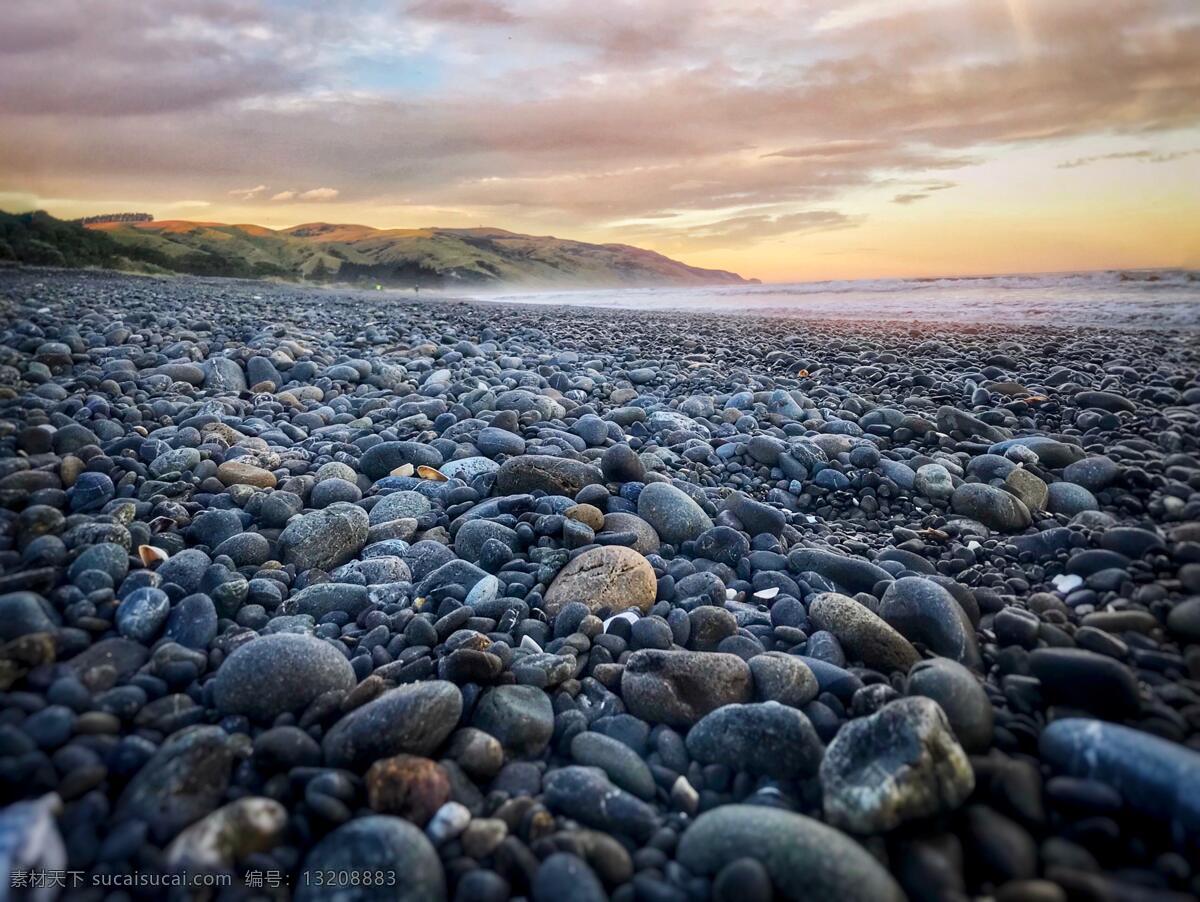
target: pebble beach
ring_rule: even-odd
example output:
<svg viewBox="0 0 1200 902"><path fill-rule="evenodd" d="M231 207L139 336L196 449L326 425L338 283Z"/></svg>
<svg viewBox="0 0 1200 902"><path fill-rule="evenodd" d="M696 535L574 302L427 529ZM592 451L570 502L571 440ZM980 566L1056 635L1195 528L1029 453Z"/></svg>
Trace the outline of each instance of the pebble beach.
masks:
<svg viewBox="0 0 1200 902"><path fill-rule="evenodd" d="M1052 323L918 318L739 314L476 302L214 280L0 269L0 832L0 898L163 899L162 887L105 883L129 875L224 875L224 886L175 888L179 898L631 902L1180 900L1200 896L1200 348L1195 330L1054 317Z"/></svg>

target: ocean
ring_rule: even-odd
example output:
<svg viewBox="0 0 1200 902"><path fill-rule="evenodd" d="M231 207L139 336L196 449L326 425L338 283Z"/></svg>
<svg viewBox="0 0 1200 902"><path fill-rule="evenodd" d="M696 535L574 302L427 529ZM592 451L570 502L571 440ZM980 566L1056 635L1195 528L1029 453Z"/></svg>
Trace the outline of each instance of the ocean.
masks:
<svg viewBox="0 0 1200 902"><path fill-rule="evenodd" d="M482 292L468 296L491 301L549 305L584 306L626 309L800 316L820 318L869 319L958 323L996 322L1017 324L1080 325L1161 329L1200 329L1200 270L1128 270L1048 274L826 281L816 282L615 289Z"/></svg>

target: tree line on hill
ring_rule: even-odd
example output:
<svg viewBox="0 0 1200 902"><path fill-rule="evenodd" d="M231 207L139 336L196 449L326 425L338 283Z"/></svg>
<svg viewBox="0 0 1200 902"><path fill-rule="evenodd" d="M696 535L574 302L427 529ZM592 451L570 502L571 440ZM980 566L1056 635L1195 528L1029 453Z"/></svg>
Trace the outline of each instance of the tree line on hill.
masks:
<svg viewBox="0 0 1200 902"><path fill-rule="evenodd" d="M121 222L150 222L154 220L154 216L148 213L127 212L119 213L104 214L78 218L70 221L82 225Z"/></svg>

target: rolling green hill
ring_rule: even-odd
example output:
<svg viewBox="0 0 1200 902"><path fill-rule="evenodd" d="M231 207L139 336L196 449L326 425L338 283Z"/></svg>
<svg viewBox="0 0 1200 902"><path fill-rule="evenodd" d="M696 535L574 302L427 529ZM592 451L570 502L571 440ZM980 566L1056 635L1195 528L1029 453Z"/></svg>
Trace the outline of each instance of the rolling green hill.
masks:
<svg viewBox="0 0 1200 902"><path fill-rule="evenodd" d="M276 231L261 226L182 221L100 221L83 224L61 221L44 212L10 214L0 211L0 261L64 267L101 267L146 272L408 287L412 285L475 288L506 285L576 287L741 283L747 281L735 273L692 267L654 252L620 244L596 244L482 228L377 229L365 226L310 223Z"/></svg>
<svg viewBox="0 0 1200 902"><path fill-rule="evenodd" d="M528 236L497 229L376 229L364 226L311 223L277 231L258 226L182 221L108 222L88 225L88 231L108 238L131 255L177 271L214 275L247 273L321 282L480 288L490 285L600 286L735 283L746 281L734 273L692 267L650 251L619 244L598 245L549 237Z"/></svg>

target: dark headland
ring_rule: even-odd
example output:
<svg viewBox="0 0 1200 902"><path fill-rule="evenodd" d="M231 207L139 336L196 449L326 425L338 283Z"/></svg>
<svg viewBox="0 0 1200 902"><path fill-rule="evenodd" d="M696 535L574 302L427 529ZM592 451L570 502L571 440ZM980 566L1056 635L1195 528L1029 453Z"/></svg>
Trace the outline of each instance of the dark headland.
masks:
<svg viewBox="0 0 1200 902"><path fill-rule="evenodd" d="M1200 892L1200 353L1190 335L1096 327L965 326L452 303L261 284L14 269L0 271L0 800L0 851L13 875L39 868L81 875L64 898L110 899L120 875L229 874L219 898L724 902L790 900L1184 900ZM162 898L144 885L125 898Z"/></svg>

